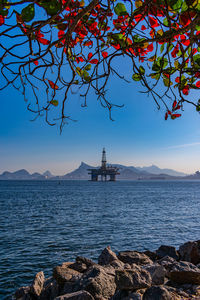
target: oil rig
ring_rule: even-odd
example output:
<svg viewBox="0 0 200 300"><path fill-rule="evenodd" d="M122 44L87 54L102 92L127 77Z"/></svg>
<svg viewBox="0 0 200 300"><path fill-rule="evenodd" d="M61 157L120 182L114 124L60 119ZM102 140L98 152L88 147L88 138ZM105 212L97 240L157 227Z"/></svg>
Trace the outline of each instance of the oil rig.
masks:
<svg viewBox="0 0 200 300"><path fill-rule="evenodd" d="M119 168L111 166L107 166L106 157L106 153L105 148L103 148L102 155L101 167L100 168L92 169L88 169L89 173L87 173L91 175L91 181L98 181L98 176L101 176L101 181L107 181L107 177L109 176L110 177L109 181L116 181L116 175L121 174L118 172Z"/></svg>

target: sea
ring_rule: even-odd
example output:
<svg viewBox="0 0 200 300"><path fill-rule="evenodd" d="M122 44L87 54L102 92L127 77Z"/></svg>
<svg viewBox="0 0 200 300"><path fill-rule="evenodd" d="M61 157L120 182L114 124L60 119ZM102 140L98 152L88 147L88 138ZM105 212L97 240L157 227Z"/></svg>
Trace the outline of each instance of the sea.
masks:
<svg viewBox="0 0 200 300"><path fill-rule="evenodd" d="M97 260L101 252L106 246L110 245L112 250L116 252L124 250L156 250L162 244L177 247L187 241L200 239L200 181L145 181L141 180L135 181L99 182L81 181L59 181L47 180L45 181L0 181L0 299L11 299L15 290L21 286L30 285L36 273L43 270L46 278L51 276L53 267L67 261L74 261L77 255Z"/></svg>

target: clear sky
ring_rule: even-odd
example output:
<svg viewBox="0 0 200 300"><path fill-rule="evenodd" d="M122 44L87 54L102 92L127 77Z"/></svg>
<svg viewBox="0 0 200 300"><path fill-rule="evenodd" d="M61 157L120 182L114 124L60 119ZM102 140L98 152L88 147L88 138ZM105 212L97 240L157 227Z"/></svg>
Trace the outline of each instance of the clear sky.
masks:
<svg viewBox="0 0 200 300"><path fill-rule="evenodd" d="M200 169L199 159L200 149L200 116L191 105L187 105L182 117L173 121L164 121L164 110L158 110L152 99L139 92L142 88L137 82L125 83L115 79L110 82L108 87L110 98L115 103L126 105L120 109L114 107L113 114L114 122L110 121L107 112L96 100L95 95L89 95L88 108L81 108L81 98L77 96L69 100L69 110L73 118L79 121L65 126L61 136L59 132L59 126L49 127L41 117L33 122L29 121L34 117L32 113L27 111L23 98L18 92L10 87L0 93L1 100L0 119L0 173L6 170L13 171L24 168L30 172L50 170L54 174L64 174L78 167L82 161L93 166L100 164L102 147L106 148L108 162L136 166L145 166L154 164L162 168L171 168L188 173L192 173Z"/></svg>

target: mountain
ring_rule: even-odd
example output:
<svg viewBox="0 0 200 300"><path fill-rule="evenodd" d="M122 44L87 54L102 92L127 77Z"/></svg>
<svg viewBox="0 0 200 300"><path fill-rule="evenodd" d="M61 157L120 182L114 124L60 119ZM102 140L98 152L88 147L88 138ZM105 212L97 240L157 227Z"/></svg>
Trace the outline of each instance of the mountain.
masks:
<svg viewBox="0 0 200 300"><path fill-rule="evenodd" d="M45 179L45 177L39 173L35 173L31 174L26 170L24 169L23 169L13 172L4 171L0 176L0 180L40 180Z"/></svg>
<svg viewBox="0 0 200 300"><path fill-rule="evenodd" d="M78 168L71 172L66 174L66 175L58 177L61 179L66 180L85 180L90 179L90 176L88 174L88 169L90 169L95 168L91 166L86 164L83 162L81 162L81 164Z"/></svg>
<svg viewBox="0 0 200 300"><path fill-rule="evenodd" d="M146 171L152 174L158 175L160 174L164 174L172 176L186 176L187 174L173 170L174 169L162 169L154 165L147 167L137 167L138 170L142 171Z"/></svg>
<svg viewBox="0 0 200 300"><path fill-rule="evenodd" d="M45 176L46 179L54 177L54 175L52 175L52 173L48 170L46 171L41 175Z"/></svg>

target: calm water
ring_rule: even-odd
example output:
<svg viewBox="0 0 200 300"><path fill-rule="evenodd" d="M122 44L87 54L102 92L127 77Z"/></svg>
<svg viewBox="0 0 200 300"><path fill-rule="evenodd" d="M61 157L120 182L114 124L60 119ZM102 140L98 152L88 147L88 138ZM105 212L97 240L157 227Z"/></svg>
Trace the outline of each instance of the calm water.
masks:
<svg viewBox="0 0 200 300"><path fill-rule="evenodd" d="M13 292L17 288L22 285L30 284L35 273L41 270L45 270L45 275L49 276L53 267L61 262L74 259L79 254L96 260L102 249L109 244L114 251L131 249L142 250L148 249L153 250L158 248L162 244L177 246L186 241L200 239L200 223L199 219L200 203L200 182L174 182L159 181L112 182L63 181L59 185L57 181L0 181L0 299L10 299Z"/></svg>

